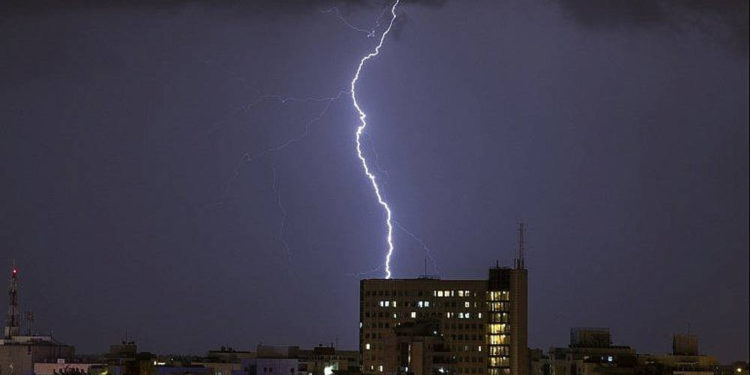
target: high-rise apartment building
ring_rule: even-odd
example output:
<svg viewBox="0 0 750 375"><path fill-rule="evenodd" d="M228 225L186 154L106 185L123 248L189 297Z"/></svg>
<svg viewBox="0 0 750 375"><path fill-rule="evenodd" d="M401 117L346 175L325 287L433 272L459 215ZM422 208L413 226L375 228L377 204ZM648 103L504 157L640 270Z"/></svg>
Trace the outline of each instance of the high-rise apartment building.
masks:
<svg viewBox="0 0 750 375"><path fill-rule="evenodd" d="M521 250L513 268L497 267L489 269L489 278L482 280L444 280L426 277L415 279L367 279L360 282L360 348L363 374L411 374L416 375L449 374L527 375L527 273L523 261L523 226L521 226Z"/></svg>

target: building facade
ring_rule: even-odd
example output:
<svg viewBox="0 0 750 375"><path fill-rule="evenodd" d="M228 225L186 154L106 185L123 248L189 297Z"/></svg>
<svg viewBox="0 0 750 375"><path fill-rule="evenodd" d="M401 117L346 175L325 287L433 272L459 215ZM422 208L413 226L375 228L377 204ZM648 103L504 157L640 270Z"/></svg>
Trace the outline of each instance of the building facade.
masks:
<svg viewBox="0 0 750 375"><path fill-rule="evenodd" d="M363 374L411 374L416 375L451 374L528 375L527 342L527 272L520 257L514 268L490 268L488 280L443 280L427 277L415 279L367 279L360 282L360 349Z"/></svg>

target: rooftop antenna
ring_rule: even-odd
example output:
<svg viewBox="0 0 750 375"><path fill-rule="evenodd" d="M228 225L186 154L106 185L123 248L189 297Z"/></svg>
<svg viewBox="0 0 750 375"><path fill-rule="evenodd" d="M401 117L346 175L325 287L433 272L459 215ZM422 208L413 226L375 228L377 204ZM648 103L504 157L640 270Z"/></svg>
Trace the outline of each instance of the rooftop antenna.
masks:
<svg viewBox="0 0 750 375"><path fill-rule="evenodd" d="M525 223L521 222L519 225L519 251L518 258L516 264L516 269L525 269L524 257L525 241L525 236L526 228Z"/></svg>
<svg viewBox="0 0 750 375"><path fill-rule="evenodd" d="M18 302L18 270L16 266L15 260L13 260L13 265L11 270L10 285L8 291L9 298L8 309L8 313L4 330L4 339L11 339L12 337L20 335L20 318Z"/></svg>

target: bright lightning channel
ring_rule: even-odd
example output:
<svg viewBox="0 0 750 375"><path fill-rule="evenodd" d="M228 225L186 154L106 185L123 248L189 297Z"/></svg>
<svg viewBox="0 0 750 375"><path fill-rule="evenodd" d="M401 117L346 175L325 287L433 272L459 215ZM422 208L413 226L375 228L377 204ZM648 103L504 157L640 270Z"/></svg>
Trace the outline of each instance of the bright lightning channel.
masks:
<svg viewBox="0 0 750 375"><path fill-rule="evenodd" d="M386 213L387 239L388 247L385 262L385 278L390 280L391 276L390 261L393 254L394 248L392 237L393 231L392 212L388 204L383 197L375 176L371 171L362 150L361 138L367 125L365 112L361 108L356 97L356 85L359 79L362 68L366 62L379 54L385 39L391 30L394 23L397 17L396 10L399 4L400 0L396 0L390 9L391 17L388 26L382 34L377 45L373 51L363 57L359 63L354 77L351 82L351 88L350 92L353 104L359 114L360 124L357 129L356 134L356 143L357 155L360 160L365 173L369 179L374 190L378 203L382 206Z"/></svg>

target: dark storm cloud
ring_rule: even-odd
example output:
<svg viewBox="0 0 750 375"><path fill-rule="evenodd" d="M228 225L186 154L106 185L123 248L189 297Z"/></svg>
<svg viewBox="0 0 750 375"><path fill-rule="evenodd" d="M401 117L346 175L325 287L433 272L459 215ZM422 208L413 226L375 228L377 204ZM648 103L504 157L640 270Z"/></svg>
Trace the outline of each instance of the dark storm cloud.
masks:
<svg viewBox="0 0 750 375"><path fill-rule="evenodd" d="M664 0L660 1L646 0L561 0L559 5L575 22L587 28L598 30L608 30L632 27L663 27L667 31L673 30L680 31L696 29L702 32L739 55L748 56L748 0L709 1L691 0Z"/></svg>
<svg viewBox="0 0 750 375"><path fill-rule="evenodd" d="M256 0L251 1L233 0L221 0L217 1L203 0L166 0L162 1L150 0L75 0L71 1L55 0L23 1L12 0L3 3L0 7L5 15L20 14L32 14L65 10L71 10L113 8L131 8L168 9L188 5L200 5L226 8L240 12L304 13L334 6L379 7L388 5L392 1L378 0ZM424 6L443 6L447 0L408 0L408 4L412 4Z"/></svg>

